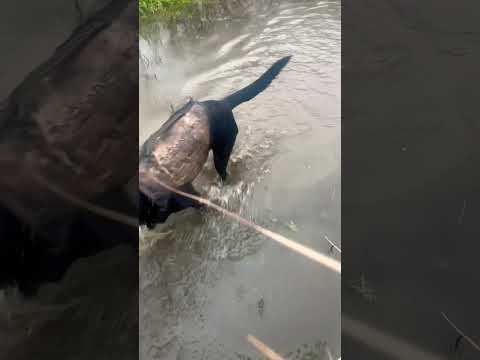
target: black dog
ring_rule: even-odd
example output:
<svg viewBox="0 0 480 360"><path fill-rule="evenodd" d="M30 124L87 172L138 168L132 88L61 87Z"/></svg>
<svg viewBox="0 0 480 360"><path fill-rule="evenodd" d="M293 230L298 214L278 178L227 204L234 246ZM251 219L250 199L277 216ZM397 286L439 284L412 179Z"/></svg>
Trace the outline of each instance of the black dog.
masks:
<svg viewBox="0 0 480 360"><path fill-rule="evenodd" d="M10 210L0 205L0 289L7 287L16 287L23 296L34 296L40 286L46 283L60 281L73 262L80 258L88 257L121 244L129 244L134 250L138 249L138 231L126 225L85 212L80 212L59 219L52 227L57 226L63 230L50 233L48 228L38 232L13 214ZM107 194L108 198L102 199L106 207L113 208L117 200L123 200L118 192ZM123 213L133 213L127 202L123 201L124 208L118 209Z"/></svg>
<svg viewBox="0 0 480 360"><path fill-rule="evenodd" d="M199 102L191 100L176 112L164 123L160 129L150 136L141 148L139 156L139 221L141 225L146 224L150 229L156 223L163 223L171 213L190 207L199 206L193 201L173 194L161 186L158 181L191 194L197 194L191 184L201 171L208 157L209 150L213 151L215 168L222 180L227 178L227 167L232 150L235 143L238 130L232 110L242 103L250 100L266 89L289 61L292 56L287 56L277 61L258 79L248 86L219 101L211 100Z"/></svg>

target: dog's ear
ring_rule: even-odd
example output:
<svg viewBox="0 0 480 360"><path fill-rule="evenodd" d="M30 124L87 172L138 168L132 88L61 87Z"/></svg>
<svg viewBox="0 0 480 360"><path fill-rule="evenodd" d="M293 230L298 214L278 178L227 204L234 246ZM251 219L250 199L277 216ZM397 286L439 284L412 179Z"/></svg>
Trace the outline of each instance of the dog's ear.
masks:
<svg viewBox="0 0 480 360"><path fill-rule="evenodd" d="M212 125L214 126L212 133L213 137L212 145L212 149L214 157L214 164L217 172L223 180L226 180L228 163L235 143L238 132L238 128L231 112L222 119L216 119Z"/></svg>

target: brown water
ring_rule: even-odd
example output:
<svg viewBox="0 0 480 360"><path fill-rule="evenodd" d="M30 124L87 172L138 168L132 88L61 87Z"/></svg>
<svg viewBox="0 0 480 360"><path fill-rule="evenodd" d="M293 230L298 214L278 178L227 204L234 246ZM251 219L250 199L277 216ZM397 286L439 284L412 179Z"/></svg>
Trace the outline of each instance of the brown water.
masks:
<svg viewBox="0 0 480 360"><path fill-rule="evenodd" d="M150 42L141 41L141 50L148 63L141 71L158 79L142 81L140 92L140 142L144 141L170 114L169 104L180 105L188 95L198 99L219 98L251 82L282 56L292 54L294 58L269 88L253 100L238 107L234 112L240 131L230 166L231 177L226 185L220 186L210 161L195 185L204 195L264 226L326 254L330 248L325 236L340 246L340 1L296 1L284 2L251 18L227 20L218 24L214 35L180 43L181 47L169 45L168 34L161 32ZM140 284L140 355L142 359L243 359L260 357L246 341L247 334L252 334L289 359L327 359L340 357L340 276L215 213L186 210L150 232L141 229Z"/></svg>

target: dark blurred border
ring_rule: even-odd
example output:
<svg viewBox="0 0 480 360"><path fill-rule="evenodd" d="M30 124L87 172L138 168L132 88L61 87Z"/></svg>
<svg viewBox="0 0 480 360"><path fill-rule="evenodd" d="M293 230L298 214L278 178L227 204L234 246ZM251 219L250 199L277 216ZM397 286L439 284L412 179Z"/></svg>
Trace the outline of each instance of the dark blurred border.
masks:
<svg viewBox="0 0 480 360"><path fill-rule="evenodd" d="M480 166L480 125L478 93L480 53L480 4L476 1L416 1L412 0L366 1L344 0L342 18L342 132L342 244L343 248L342 305L342 359L479 359L480 353L443 317L442 312L466 335L480 343L479 283L478 257L480 253Z"/></svg>
<svg viewBox="0 0 480 360"><path fill-rule="evenodd" d="M33 3L1 3L0 16L0 154L0 358L11 359L134 359L138 357L138 246L137 211L128 194L128 187L136 184L135 177L138 165L138 5L136 0L66 1L47 0Z"/></svg>

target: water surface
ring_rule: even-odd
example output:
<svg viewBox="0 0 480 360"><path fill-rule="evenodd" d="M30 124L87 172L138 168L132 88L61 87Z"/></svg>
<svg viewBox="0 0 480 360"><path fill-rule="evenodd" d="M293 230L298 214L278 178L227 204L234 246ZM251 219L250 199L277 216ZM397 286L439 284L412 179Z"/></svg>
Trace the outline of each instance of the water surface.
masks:
<svg viewBox="0 0 480 360"><path fill-rule="evenodd" d="M210 160L195 185L206 196L255 222L324 253L329 253L330 247L325 237L341 245L340 226L340 1L298 1L284 2L249 19L228 20L220 24L213 35L172 46L165 33L158 33L158 41L141 41L141 50L147 64L140 72L148 77L140 83L140 139L141 143L169 117L170 105L178 106L189 96L198 99L217 99L253 81L274 62L285 55L293 54L292 60L268 89L253 100L238 107L234 112L240 131L230 165L231 176L226 185L220 186ZM140 282L140 351L142 359L243 359L260 357L245 340L246 334L253 334L289 359L329 359L328 351L337 359L340 355L340 276L211 211L196 212L192 210L170 218L168 222L151 232L141 231Z"/></svg>

